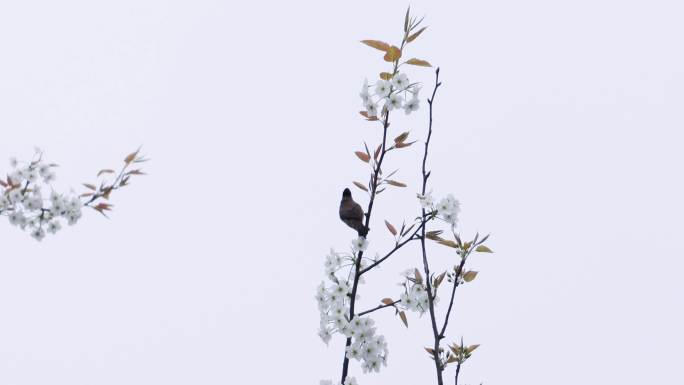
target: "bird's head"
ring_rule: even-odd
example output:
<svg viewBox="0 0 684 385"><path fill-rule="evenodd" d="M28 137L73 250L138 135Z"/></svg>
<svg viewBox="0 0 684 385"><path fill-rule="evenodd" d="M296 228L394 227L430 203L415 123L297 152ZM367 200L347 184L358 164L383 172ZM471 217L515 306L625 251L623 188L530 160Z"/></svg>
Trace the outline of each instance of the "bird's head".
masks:
<svg viewBox="0 0 684 385"><path fill-rule="evenodd" d="M351 198L351 192L349 188L345 188L342 195L343 198Z"/></svg>

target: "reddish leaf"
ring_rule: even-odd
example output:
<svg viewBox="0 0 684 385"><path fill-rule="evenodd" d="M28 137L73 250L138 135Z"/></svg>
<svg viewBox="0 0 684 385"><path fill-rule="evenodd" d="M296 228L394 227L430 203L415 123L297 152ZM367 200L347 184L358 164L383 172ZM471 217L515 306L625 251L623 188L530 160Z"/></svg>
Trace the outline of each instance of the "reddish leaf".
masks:
<svg viewBox="0 0 684 385"><path fill-rule="evenodd" d="M377 116L370 116L369 118L367 111L359 111L359 113L363 116L369 121L375 121L379 120Z"/></svg>
<svg viewBox="0 0 684 385"><path fill-rule="evenodd" d="M396 236L397 235L397 231L395 227L390 223L386 220L385 219L385 223L388 229L392 234L392 235Z"/></svg>
<svg viewBox="0 0 684 385"><path fill-rule="evenodd" d="M412 144L416 142L417 141L415 141L406 143L405 142L397 143L395 145L396 148L402 148L411 146Z"/></svg>
<svg viewBox="0 0 684 385"><path fill-rule="evenodd" d="M409 134L408 130L407 132L404 132L398 136L394 139L395 143L398 144L403 142L408 138Z"/></svg>
<svg viewBox="0 0 684 385"><path fill-rule="evenodd" d="M364 162L368 163L370 159L370 156L366 153L360 151L356 151L355 154L358 158Z"/></svg>

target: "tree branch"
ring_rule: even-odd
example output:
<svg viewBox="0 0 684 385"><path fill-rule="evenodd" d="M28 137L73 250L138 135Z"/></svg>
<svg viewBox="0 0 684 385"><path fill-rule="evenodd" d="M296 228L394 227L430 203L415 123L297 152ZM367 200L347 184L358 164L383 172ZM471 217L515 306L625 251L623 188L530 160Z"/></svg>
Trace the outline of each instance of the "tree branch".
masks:
<svg viewBox="0 0 684 385"><path fill-rule="evenodd" d="M388 258L394 253L409 242L420 238L415 238L419 231L424 227L425 223L421 221L420 225L410 236L400 243L399 243L389 252L383 257L368 266L360 271L360 275L362 275L369 271L380 264Z"/></svg>
<svg viewBox="0 0 684 385"><path fill-rule="evenodd" d="M460 282L459 278L462 271L467 258L467 253L462 259L460 264L456 272L455 277L448 308L447 312L445 316L444 322L440 332L438 336L440 340L445 337L444 333L445 333L454 301L456 288L458 287Z"/></svg>
<svg viewBox="0 0 684 385"><path fill-rule="evenodd" d="M438 385L443 385L443 378L442 373L444 369L439 353L440 339L436 319L436 315L434 305L434 296L431 283L429 265L427 257L426 244L425 225L428 219L426 210L422 208L422 223L420 239L424 271L426 278L426 288L428 295L428 299L429 311L434 341L433 352ZM422 174L423 178L422 189L422 195L425 195L427 188L427 184L430 173L426 167L430 140L432 135L433 117L433 103L437 90L441 84L439 81L439 67L435 72L435 85L430 99L428 99L429 109L429 120L428 131L422 165Z"/></svg>
<svg viewBox="0 0 684 385"><path fill-rule="evenodd" d="M359 317L387 307L393 306L402 301L400 299L389 304L385 304L379 305L377 307L361 312L357 314Z"/></svg>

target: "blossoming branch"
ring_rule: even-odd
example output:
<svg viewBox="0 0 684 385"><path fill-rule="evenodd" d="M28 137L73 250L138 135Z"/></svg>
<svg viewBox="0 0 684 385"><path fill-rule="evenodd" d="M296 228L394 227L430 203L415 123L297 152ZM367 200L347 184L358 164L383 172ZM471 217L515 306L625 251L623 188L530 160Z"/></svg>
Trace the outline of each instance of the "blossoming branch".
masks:
<svg viewBox="0 0 684 385"><path fill-rule="evenodd" d="M10 224L29 232L34 239L41 241L48 234L55 234L62 229L62 223L66 222L69 226L74 225L81 219L83 208L90 208L105 216L107 211L111 211L113 206L108 200L113 192L130 184L132 178L145 173L139 168L133 167L148 160L139 153L140 149L126 156L122 167L118 172L112 169L102 169L97 173L98 183L83 183L87 191L79 195L73 192L63 193L56 191L52 185L56 178L57 164L45 161L42 150L37 149L33 157L30 161L20 161L13 157L10 161L11 171L4 180L0 178L0 216L7 216Z"/></svg>

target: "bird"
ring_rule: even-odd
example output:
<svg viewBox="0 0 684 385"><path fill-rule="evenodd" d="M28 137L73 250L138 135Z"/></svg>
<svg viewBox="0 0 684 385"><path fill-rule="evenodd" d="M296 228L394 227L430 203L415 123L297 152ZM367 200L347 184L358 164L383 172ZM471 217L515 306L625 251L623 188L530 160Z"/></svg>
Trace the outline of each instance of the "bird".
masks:
<svg viewBox="0 0 684 385"><path fill-rule="evenodd" d="M342 199L340 203L339 214L341 220L350 227L356 230L359 236L365 237L369 231L363 223L364 216L364 212L360 205L353 200L351 192L349 188L345 188L342 195Z"/></svg>

